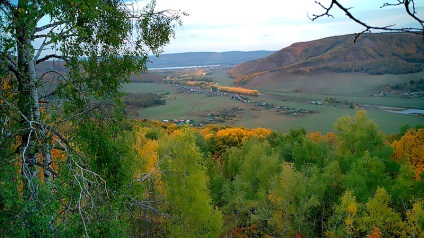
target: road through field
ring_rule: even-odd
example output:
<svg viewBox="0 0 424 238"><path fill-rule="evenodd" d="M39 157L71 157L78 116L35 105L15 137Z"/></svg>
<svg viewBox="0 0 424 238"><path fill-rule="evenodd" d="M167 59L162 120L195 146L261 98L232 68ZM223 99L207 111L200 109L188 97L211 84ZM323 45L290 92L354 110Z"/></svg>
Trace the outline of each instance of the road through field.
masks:
<svg viewBox="0 0 424 238"><path fill-rule="evenodd" d="M196 100L190 98L189 101L191 101L194 105L192 108L183 113L183 115L189 114L189 113L193 112L198 105Z"/></svg>

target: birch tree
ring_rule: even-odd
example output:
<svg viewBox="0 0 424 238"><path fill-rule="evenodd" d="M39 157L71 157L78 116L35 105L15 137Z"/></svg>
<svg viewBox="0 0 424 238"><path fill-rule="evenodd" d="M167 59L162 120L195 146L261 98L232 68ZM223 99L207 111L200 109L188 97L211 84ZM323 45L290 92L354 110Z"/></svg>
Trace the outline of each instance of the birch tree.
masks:
<svg viewBox="0 0 424 238"><path fill-rule="evenodd" d="M98 174L90 170L89 161L73 139L79 125L94 118L103 122L116 122L121 83L128 80L131 73L145 70L149 54L160 54L164 45L168 44L175 33L175 27L181 24L181 17L186 13L170 10L155 12L155 0L141 8L134 2L119 0L0 0L0 80L0 127L1 167L0 174L2 182L15 184L15 189L11 189L8 194L0 196L0 206L5 213L10 211L9 218L4 218L0 224L0 233L16 237L19 224L25 224L27 233L20 233L21 237L58 236L58 215L74 210L81 219L84 232L88 237L87 223L92 219L81 208L94 200L90 190L94 187L102 188L106 194L105 180ZM69 197L62 196L52 197L65 187L70 189L77 188L77 194L68 193ZM11 204L22 200L25 209L14 212ZM66 158L60 161L51 154L57 149ZM48 64L49 69L37 73L38 65ZM53 209L41 209L56 201L60 206ZM46 219L30 218L38 210ZM69 180L64 182L65 174L69 174ZM51 212L46 215L41 210Z"/></svg>

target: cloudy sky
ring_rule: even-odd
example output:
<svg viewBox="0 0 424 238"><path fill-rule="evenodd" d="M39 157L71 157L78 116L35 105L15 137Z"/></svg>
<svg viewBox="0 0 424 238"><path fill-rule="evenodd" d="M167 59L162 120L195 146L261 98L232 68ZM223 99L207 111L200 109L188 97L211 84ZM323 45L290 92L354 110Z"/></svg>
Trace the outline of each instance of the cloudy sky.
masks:
<svg viewBox="0 0 424 238"><path fill-rule="evenodd" d="M176 38L172 40L170 44L164 48L165 53L194 52L220 52L237 50L241 51L262 50L278 50L300 41L307 41L337 35L360 32L364 29L350 20L339 10L333 9L334 18L325 17L312 22L307 16L323 13L323 9L312 0L157 0L157 10L172 9L188 12L189 16L183 18L183 26L178 28L176 32ZM394 24L399 27L406 26L414 26L413 20L406 16L402 7L393 7L379 8L386 2L397 2L397 0L340 0L347 7L353 7L351 11L360 18L371 25L384 26ZM424 0L416 0L417 12L424 17ZM322 4L328 6L329 0L321 0Z"/></svg>

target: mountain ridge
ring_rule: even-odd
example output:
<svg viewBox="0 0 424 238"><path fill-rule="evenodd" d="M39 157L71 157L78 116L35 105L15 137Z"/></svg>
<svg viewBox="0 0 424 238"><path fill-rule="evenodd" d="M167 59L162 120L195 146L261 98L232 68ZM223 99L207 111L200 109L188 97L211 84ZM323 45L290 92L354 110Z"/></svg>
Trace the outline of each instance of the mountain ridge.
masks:
<svg viewBox="0 0 424 238"><path fill-rule="evenodd" d="M355 34L334 36L311 41L295 43L276 52L269 56L239 64L228 71L229 75L234 78L236 83L240 84L244 84L258 76L272 72L279 71L287 73L304 73L326 70L336 72L361 72L371 74L401 74L418 72L422 70L424 62L424 42L422 36L404 33L374 33L372 34L362 34L354 44Z"/></svg>
<svg viewBox="0 0 424 238"><path fill-rule="evenodd" d="M157 57L150 54L147 64L147 69L162 68L166 68L192 66L224 65L234 65L268 56L276 51L256 50L258 51L238 51L216 52L190 52L178 53L164 54ZM64 61L60 60L49 60L36 65L38 74L42 75L44 73L50 71L68 72ZM149 75L149 81L157 81L157 79L151 78ZM140 73L147 73L145 72L137 72Z"/></svg>

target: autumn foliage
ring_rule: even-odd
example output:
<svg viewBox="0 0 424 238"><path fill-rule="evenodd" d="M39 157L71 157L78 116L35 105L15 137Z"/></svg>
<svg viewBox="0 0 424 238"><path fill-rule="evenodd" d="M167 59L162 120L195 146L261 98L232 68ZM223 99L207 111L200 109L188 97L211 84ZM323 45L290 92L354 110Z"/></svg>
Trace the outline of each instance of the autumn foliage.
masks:
<svg viewBox="0 0 424 238"><path fill-rule="evenodd" d="M122 211L116 212L130 229L125 231L127 236L140 237L371 237L423 237L424 205L424 179L415 179L414 175L422 165L423 129L412 129L390 144L384 143L384 136L367 116L366 111L358 111L354 117L342 117L336 124L335 133L308 132L303 129L293 129L282 133L263 128L231 127L213 124L198 128L156 121L133 121L125 137L117 136L130 146L131 157L118 158L124 151L114 149L119 140L113 141L103 140L109 146L96 148L95 152L111 159L98 158L92 162L99 164L99 173L104 173L113 163L122 162L128 172L128 183L123 187L133 199L123 198ZM68 158L64 151L52 149L54 171L59 171ZM5 187L8 192L0 194L0 203L5 214L11 210L10 205L2 202L12 190ZM120 171L116 166L110 169L111 173ZM374 141L373 147L368 145L367 141ZM84 140L90 140L90 133Z"/></svg>
<svg viewBox="0 0 424 238"><path fill-rule="evenodd" d="M394 148L393 158L399 161L404 160L402 159L407 159L410 165L412 165L415 170L416 174L416 178L419 178L424 170L424 129L409 129L407 133L398 140L395 140L392 144L393 150Z"/></svg>
<svg viewBox="0 0 424 238"><path fill-rule="evenodd" d="M243 87L235 87L223 86L219 86L219 90L223 92L235 93L236 94L254 95L259 95L259 91L258 90L242 88Z"/></svg>
<svg viewBox="0 0 424 238"><path fill-rule="evenodd" d="M158 174L155 178L162 180L169 175L165 183L155 183L157 195L163 194L163 204L186 204L171 198L171 194L192 199L207 199L198 204L204 204L209 198L202 196L192 196L188 191L176 190L179 186L183 189L193 183L183 179L198 173L191 169L187 158L202 152L202 159L194 157L189 160L195 163L201 162L206 168L208 189L212 203L222 214L222 224L221 237L322 237L411 237L420 237L424 232L421 226L424 216L422 200L416 198L424 196L423 180L415 180L412 172L402 158L407 158L411 161L417 161L422 153L418 152L422 145L422 130L410 130L391 145L384 143L384 135L378 131L376 126L367 116L366 112L361 110L353 117L342 117L336 124L337 133L307 132L301 129L280 133L263 128L256 129L210 125L200 128L190 128L184 127L168 129L171 125L152 121L137 129L142 134L138 152L144 159L139 162L144 164L149 161L168 172ZM183 146L183 141L192 137L190 144L194 142L193 138L187 130L194 131L195 145L199 150ZM167 158L167 163L161 162L163 152L156 153L158 148L167 148L166 153L173 156ZM169 210L170 215L176 213L180 215L191 209L185 208L181 210ZM161 227L170 225L166 218L156 224ZM166 175L171 171L181 173L182 178L172 174ZM186 221L172 220L172 224L182 224ZM418 162L410 162L413 168L417 168ZM179 235L189 233L176 229ZM369 146L366 141L374 141L373 146ZM153 131L158 139L151 139ZM178 177L175 181L169 179L174 176ZM392 150L394 155L394 160L390 158Z"/></svg>
<svg viewBox="0 0 424 238"><path fill-rule="evenodd" d="M380 232L378 227L373 227L373 230L372 228L371 234L370 234L365 237L370 238L381 238L381 232Z"/></svg>

